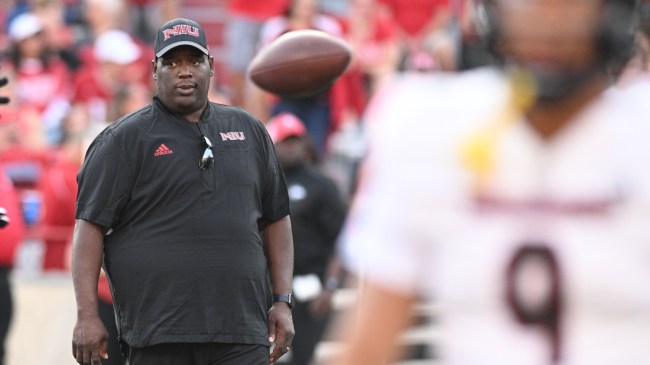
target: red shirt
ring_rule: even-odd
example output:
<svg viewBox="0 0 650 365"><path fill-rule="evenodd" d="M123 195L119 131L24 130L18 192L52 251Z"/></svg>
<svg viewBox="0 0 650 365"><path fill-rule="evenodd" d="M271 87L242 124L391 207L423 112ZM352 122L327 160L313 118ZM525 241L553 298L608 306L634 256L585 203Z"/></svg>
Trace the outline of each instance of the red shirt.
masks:
<svg viewBox="0 0 650 365"><path fill-rule="evenodd" d="M66 250L72 239L75 222L76 194L77 190L76 175L80 167L79 163L67 161L62 156L55 159L50 165L46 167L39 181L39 189L42 196L42 204L40 222L41 235L45 243L45 250L43 260L43 270L62 270L68 268ZM51 153L56 154L57 150Z"/></svg>
<svg viewBox="0 0 650 365"><path fill-rule="evenodd" d="M47 66L42 64L39 60L25 60L20 66L9 66L15 68L16 77L15 86L18 105L35 107L40 111L44 111L53 102L59 100L69 100L71 91L71 75L66 66L59 58L53 58Z"/></svg>
<svg viewBox="0 0 650 365"><path fill-rule="evenodd" d="M280 15L289 7L289 0L230 0L228 3L228 10L230 14L248 17L259 20L263 20Z"/></svg>
<svg viewBox="0 0 650 365"><path fill-rule="evenodd" d="M450 0L411 0L407 1L401 0L378 0L378 2L383 4L389 8L395 20L403 31L404 31L410 36L417 36L434 17L437 11L449 7Z"/></svg>
<svg viewBox="0 0 650 365"><path fill-rule="evenodd" d="M16 251L19 245L22 241L25 235L25 229L20 208L18 195L10 179L5 175L0 162L0 206L6 209L10 221L9 225L0 230L0 266L5 267L12 267Z"/></svg>

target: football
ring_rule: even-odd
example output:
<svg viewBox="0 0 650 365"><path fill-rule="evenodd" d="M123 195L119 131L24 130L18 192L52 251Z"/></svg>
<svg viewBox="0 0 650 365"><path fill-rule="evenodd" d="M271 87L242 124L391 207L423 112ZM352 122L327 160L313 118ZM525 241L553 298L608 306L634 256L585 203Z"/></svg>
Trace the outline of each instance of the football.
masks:
<svg viewBox="0 0 650 365"><path fill-rule="evenodd" d="M351 60L351 49L344 41L325 32L314 30L296 30L281 35L258 52L248 67L248 75L255 84L265 91L287 98L304 98L315 95L330 86L345 71Z"/></svg>

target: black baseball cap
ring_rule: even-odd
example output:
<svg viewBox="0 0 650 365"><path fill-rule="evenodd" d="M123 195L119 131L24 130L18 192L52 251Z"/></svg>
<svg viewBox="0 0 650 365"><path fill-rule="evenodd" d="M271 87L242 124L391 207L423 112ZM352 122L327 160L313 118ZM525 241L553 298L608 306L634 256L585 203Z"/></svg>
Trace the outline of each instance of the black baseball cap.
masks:
<svg viewBox="0 0 650 365"><path fill-rule="evenodd" d="M178 46L185 45L192 46L200 50L207 55L209 55L205 33L201 25L194 21L183 18L177 18L164 23L158 30L154 43L154 51L156 57L160 57L170 50Z"/></svg>

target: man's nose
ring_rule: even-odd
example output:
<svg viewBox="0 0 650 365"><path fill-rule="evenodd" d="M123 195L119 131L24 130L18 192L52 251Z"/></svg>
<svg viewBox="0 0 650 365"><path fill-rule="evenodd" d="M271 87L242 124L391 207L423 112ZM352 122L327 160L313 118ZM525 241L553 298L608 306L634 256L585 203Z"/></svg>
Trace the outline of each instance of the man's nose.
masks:
<svg viewBox="0 0 650 365"><path fill-rule="evenodd" d="M192 71L189 63L183 62L179 64L178 75L180 77L191 77L192 75Z"/></svg>

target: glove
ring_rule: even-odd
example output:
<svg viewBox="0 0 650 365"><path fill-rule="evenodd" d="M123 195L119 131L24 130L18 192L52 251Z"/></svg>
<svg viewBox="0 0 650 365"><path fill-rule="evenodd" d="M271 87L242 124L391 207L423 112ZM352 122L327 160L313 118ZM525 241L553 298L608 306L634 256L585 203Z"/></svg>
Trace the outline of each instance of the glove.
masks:
<svg viewBox="0 0 650 365"><path fill-rule="evenodd" d="M7 217L7 212L5 208L0 207L0 229L1 229L8 225L10 220L9 219L8 215Z"/></svg>

